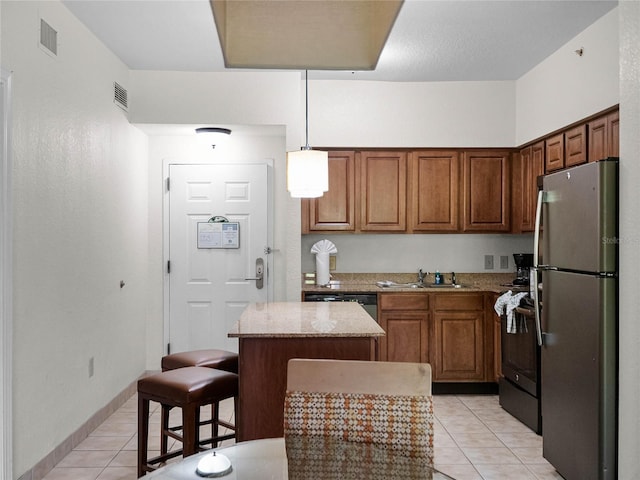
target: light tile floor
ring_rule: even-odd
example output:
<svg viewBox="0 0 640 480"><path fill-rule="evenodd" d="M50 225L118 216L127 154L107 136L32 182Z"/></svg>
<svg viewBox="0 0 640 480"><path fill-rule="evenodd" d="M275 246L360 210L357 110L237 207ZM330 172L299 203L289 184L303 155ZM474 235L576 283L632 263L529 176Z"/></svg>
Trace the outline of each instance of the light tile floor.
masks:
<svg viewBox="0 0 640 480"><path fill-rule="evenodd" d="M472 480L563 479L542 456L542 438L533 432L501 408L496 395L434 395L435 431L434 439L436 467L458 480ZM46 475L44 480L135 480L137 455L137 398L135 394L131 399L95 430ZM150 418L150 456L159 453L159 438L153 433L159 429L160 418L158 404L151 404L153 411ZM230 399L221 406L222 417L232 419L233 405ZM172 422L179 421L179 409L172 410ZM222 445L233 443L229 440Z"/></svg>

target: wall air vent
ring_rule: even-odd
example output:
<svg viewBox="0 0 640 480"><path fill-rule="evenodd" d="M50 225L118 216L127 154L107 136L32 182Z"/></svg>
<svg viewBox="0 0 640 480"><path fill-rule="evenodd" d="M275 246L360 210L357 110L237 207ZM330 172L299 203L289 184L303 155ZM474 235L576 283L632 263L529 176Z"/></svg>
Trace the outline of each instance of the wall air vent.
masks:
<svg viewBox="0 0 640 480"><path fill-rule="evenodd" d="M123 109L123 110L128 111L128 94L127 90L116 82L114 82L114 103Z"/></svg>
<svg viewBox="0 0 640 480"><path fill-rule="evenodd" d="M57 56L57 31L50 26L47 22L40 18L40 45L49 53Z"/></svg>

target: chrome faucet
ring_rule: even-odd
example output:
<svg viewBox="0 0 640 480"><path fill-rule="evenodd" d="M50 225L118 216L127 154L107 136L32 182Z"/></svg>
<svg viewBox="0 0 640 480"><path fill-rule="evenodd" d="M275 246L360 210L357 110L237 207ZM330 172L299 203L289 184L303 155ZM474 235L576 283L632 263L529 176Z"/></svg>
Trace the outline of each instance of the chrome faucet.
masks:
<svg viewBox="0 0 640 480"><path fill-rule="evenodd" d="M418 274L418 282L419 284L423 284L424 282L424 276L425 276L422 269L419 269Z"/></svg>

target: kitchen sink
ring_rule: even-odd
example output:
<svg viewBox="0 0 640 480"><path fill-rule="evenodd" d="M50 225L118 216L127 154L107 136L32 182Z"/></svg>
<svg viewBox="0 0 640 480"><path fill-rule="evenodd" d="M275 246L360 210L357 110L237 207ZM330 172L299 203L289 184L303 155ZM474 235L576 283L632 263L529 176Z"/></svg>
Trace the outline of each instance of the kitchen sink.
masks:
<svg viewBox="0 0 640 480"><path fill-rule="evenodd" d="M469 286L464 284L429 284L424 286L426 287L424 288L437 288L450 289L469 288Z"/></svg>
<svg viewBox="0 0 640 480"><path fill-rule="evenodd" d="M398 283L390 281L379 281L376 286L383 288L425 288L426 285L418 282L406 283Z"/></svg>
<svg viewBox="0 0 640 480"><path fill-rule="evenodd" d="M452 289L469 288L469 286L464 284L453 284L449 283L441 284L426 284L417 282L405 283L398 283L390 281L381 281L377 283L378 287L385 289L386 288L429 288L448 289Z"/></svg>

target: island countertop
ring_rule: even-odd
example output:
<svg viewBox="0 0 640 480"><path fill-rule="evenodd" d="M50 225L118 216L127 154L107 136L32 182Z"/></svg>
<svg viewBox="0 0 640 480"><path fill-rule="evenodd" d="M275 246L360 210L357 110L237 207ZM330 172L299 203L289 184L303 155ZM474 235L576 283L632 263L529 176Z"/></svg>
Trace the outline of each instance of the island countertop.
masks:
<svg viewBox="0 0 640 480"><path fill-rule="evenodd" d="M273 338L336 337L376 337L385 335L384 331L358 303L344 302L275 302L273 303L255 303L247 306L237 323L228 333L228 337L248 338L252 337Z"/></svg>

